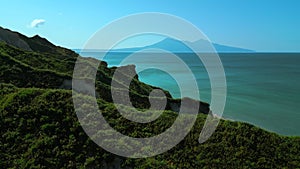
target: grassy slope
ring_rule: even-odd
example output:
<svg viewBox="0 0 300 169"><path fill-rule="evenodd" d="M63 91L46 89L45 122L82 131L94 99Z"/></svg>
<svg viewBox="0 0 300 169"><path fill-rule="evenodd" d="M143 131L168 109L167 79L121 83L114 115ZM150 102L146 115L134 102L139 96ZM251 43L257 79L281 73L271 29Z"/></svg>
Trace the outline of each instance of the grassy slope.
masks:
<svg viewBox="0 0 300 169"><path fill-rule="evenodd" d="M67 90L28 88L16 88L10 85L5 85L0 85L1 102L1 120L0 124L2 137L1 142L1 164L4 168L13 166L17 168L35 166L39 168L44 167L48 168L59 167L98 167L102 166L104 160L108 164L118 157L103 150L93 143L86 135L81 128L73 109L71 91ZM205 115L199 114L197 121L189 135L178 145L166 153L151 158L143 159L127 159L121 158L122 165L127 166L132 166L144 168L153 167L159 167L178 168L205 167L209 168L214 167L256 168L263 167L270 168L283 167L294 168L299 167L300 155L299 151L300 147L300 137L283 137L263 130L248 124L237 122L222 121L213 135L205 144L199 144L197 140L205 119ZM140 137L150 136L163 131L170 126L176 117L176 113L167 111L154 123L143 125L131 123L119 115L114 105L99 98L99 106L105 116L118 131L131 136Z"/></svg>
<svg viewBox="0 0 300 169"><path fill-rule="evenodd" d="M78 55L71 52L66 52L46 53L27 51L22 50L0 42L0 60L2 64L0 66L0 83L10 83L18 87L26 87L49 88L55 89L56 88L66 88L70 90L71 86L63 86L65 81L71 81L73 73L73 69ZM112 76L116 68L108 68L106 62L101 62L98 68L96 79L95 88L100 97L107 101L112 101L110 90L110 85L112 80ZM153 89L158 88L146 84L139 81L138 78L134 78L130 85L130 95L134 106L142 108L148 108L149 103L148 98L149 94ZM84 69L87 67L86 65L95 67L95 60L92 58L81 58L80 63ZM136 71L134 66L124 66L124 77L126 77L128 72ZM169 100L167 109L170 109L169 103L180 102L176 99L172 99L168 91L164 91ZM201 112L206 112L209 105L201 102ZM126 88L121 81L117 81L119 89L125 90ZM90 74L89 70L81 70L85 76ZM64 55L64 53L69 53L72 55Z"/></svg>

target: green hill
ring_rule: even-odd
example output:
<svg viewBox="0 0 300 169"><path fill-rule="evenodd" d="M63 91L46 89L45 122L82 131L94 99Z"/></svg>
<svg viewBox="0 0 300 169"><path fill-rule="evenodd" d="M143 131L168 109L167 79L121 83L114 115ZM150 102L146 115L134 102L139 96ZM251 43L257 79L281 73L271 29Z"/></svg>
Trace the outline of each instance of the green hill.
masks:
<svg viewBox="0 0 300 169"><path fill-rule="evenodd" d="M70 50L55 46L41 37L28 38L23 35L7 30L0 32L0 93L0 125L1 129L0 150L0 168L142 168L300 168L300 137L288 137L275 134L245 123L222 120L216 131L208 141L202 144L198 144L198 138L210 106L202 101L196 123L192 130L182 142L167 152L154 157L141 159L132 159L120 157L110 153L97 146L84 132L75 113L72 99L71 82L74 65L78 55ZM110 87L112 76L116 68L108 68L104 61L97 68L95 66L92 58L81 58L80 62L94 67L98 70L95 86L98 94L97 99L100 110L112 127L122 133L134 137L149 137L161 133L172 125L177 116L176 110L171 106L175 104L179 106L180 100L173 99L168 92L164 91L168 98L167 108L159 118L153 122L145 124L135 123L122 117L112 102ZM141 83L136 76L130 84L130 96L134 106L141 110L149 108L148 94L156 87ZM130 65L122 68L126 77L129 71L135 71L135 66ZM123 90L123 83L119 81L119 89ZM122 107L127 110L132 111L127 105ZM23 48L18 45L21 41Z"/></svg>

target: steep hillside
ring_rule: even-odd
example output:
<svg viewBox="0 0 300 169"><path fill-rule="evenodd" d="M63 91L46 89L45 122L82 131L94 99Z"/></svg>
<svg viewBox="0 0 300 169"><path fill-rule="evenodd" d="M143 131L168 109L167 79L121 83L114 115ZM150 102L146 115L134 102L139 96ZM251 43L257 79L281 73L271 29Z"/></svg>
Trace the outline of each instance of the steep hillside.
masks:
<svg viewBox="0 0 300 169"><path fill-rule="evenodd" d="M47 53L41 52L25 51L0 42L0 58L2 65L0 65L0 83L10 83L18 87L56 88L71 89L72 78L74 66L77 58L75 57L67 57L63 59L59 59L60 55L58 56ZM108 68L106 62L101 62L98 68L96 79L95 85L98 96L108 101L112 101L110 89L113 74L116 68ZM135 107L148 108L149 103L148 96L153 89L158 88L143 83L138 80L138 76L132 80L130 87L130 95L132 98L132 102ZM175 110L171 104L179 105L180 100L172 98L168 91L164 91L168 99L167 109L171 109ZM85 69L87 65L93 67L95 67L93 58L84 58L80 57L79 61ZM131 65L122 67L124 76L129 73L135 73L135 66ZM200 105L200 112L207 113L209 112L209 104L201 102ZM82 69L83 75L87 76L91 73ZM119 84L119 88L125 90L126 87L122 84ZM116 83L122 83L121 81Z"/></svg>
<svg viewBox="0 0 300 169"><path fill-rule="evenodd" d="M65 48L60 47L53 44L46 39L41 37L37 35L35 36L30 38L17 32L14 32L8 29L3 29L5 28L0 27L0 42L4 42L10 45L27 51L31 51L47 53L51 53L55 57L60 56L61 59L68 57L77 57L77 54L74 52Z"/></svg>

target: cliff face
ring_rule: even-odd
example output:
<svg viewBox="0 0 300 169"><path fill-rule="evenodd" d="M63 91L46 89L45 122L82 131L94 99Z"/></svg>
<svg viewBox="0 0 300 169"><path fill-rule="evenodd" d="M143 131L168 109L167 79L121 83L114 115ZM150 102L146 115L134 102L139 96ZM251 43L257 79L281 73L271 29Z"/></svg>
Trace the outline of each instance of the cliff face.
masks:
<svg viewBox="0 0 300 169"><path fill-rule="evenodd" d="M101 61L97 69L95 63L99 62L92 58L83 58L79 56L72 51L67 49L55 46L47 40L37 35L31 38L29 38L16 32L12 32L6 29L0 28L1 32L0 37L4 43L0 44L2 49L1 58L3 64L2 68L0 68L3 73L0 76L0 83L10 83L18 87L30 87L47 88L72 89L72 82L73 70L77 58L79 57L81 69L82 69L82 76L86 76L88 78L90 67L94 67L97 71L96 82L85 80L83 85L86 85L91 87L95 85L97 97L112 103L110 87L112 81L112 77L117 68L116 67L108 68L106 62ZM132 104L136 107L143 108L149 108L150 105L148 96L153 89L159 89L159 88L145 84L139 81L138 77L136 74L135 65L121 66L117 69L121 72L121 77L117 83L119 89L125 90L124 85L125 81L129 80L133 77L130 83L130 95ZM169 92L165 91L164 92L167 98L167 105L166 109L179 112L180 104L180 99L173 99ZM209 112L209 105L206 103L199 102L200 106L199 111L206 114ZM18 42L22 42L23 46L21 49L18 45ZM12 71L8 69L14 68L16 69ZM8 65L5 68L4 65Z"/></svg>

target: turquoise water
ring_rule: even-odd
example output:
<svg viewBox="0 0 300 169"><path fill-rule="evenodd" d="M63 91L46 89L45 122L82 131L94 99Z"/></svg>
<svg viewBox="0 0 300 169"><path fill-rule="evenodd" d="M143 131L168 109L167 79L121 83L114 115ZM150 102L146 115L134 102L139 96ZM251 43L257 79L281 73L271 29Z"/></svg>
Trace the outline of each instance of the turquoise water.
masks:
<svg viewBox="0 0 300 169"><path fill-rule="evenodd" d="M300 54L270 53L255 53L233 54L219 54L224 67L227 83L227 95L226 106L222 117L239 121L244 121L274 132L285 135L300 135L300 58ZM178 64L164 54L156 53L145 53L128 61L126 64L130 63L136 65L138 71L144 68L149 68L139 73L139 79L144 82L170 91L173 97L178 98L183 97L175 80L168 74L170 72L178 78L184 85L190 82L186 77L186 71L183 71ZM183 59L195 76L199 87L200 97L201 100L210 103L210 82L206 70L201 62L196 57L191 54L178 54L179 58ZM129 54L123 53L110 53L103 59L111 66L119 66L120 62ZM196 92L183 87L186 93L184 96L194 97ZM94 52L83 53L84 56L91 56L97 58L98 54ZM163 71L155 69L153 65L159 66L167 68L168 73Z"/></svg>

